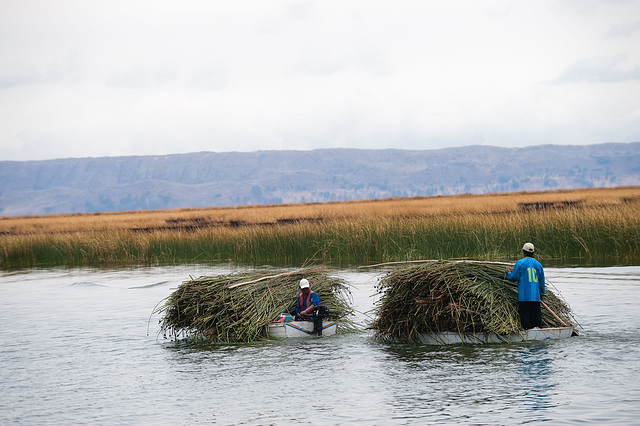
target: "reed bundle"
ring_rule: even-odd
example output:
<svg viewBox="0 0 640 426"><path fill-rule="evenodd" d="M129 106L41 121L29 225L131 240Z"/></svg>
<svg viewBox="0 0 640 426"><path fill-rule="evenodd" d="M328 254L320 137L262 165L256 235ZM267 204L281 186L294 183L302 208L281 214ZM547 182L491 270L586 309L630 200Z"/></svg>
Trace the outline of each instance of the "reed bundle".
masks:
<svg viewBox="0 0 640 426"><path fill-rule="evenodd" d="M510 282L506 275L506 266L487 262L461 262L441 261L400 268L390 271L379 280L376 288L381 298L377 310L377 316L371 326L378 336L403 341L416 342L420 333L453 332L460 334L480 332L492 332L503 335L522 331L517 308L517 283ZM567 325L571 324L571 311L568 305L555 295L547 285L544 301L546 306L542 310L544 327L559 327L563 325L556 316Z"/></svg>
<svg viewBox="0 0 640 426"><path fill-rule="evenodd" d="M329 319L338 320L341 331L354 331L355 327L348 318L354 312L350 307L351 294L348 286L344 280L330 275L330 270L319 267L311 267L293 271L271 270L253 271L193 279L184 282L170 295L165 299L165 303L155 312L164 315L160 322L162 331L167 332L205 335L209 341L224 342L245 342L259 340L265 337L265 327L271 322L277 320L281 313L294 314L296 301L299 294L299 280L306 277L311 283L311 289L319 295L321 304L327 306L330 314Z"/></svg>

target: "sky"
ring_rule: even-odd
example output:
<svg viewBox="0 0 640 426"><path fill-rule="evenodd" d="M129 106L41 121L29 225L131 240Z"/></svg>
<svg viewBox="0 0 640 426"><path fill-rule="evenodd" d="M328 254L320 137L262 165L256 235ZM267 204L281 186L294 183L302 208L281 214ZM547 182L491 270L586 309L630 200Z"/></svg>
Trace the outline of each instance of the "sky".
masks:
<svg viewBox="0 0 640 426"><path fill-rule="evenodd" d="M58 158L172 154L205 151L309 150L322 148L427 149L481 145L516 147L550 144L574 145L640 141L640 2L633 0L400 0L388 1L366 0L227 0L0 0L0 160L38 160Z"/></svg>

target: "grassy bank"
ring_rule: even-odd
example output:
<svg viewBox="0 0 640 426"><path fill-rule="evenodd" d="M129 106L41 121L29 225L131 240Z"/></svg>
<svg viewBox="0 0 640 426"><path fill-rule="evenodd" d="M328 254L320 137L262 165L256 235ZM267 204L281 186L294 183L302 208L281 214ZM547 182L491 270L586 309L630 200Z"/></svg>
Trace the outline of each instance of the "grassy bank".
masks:
<svg viewBox="0 0 640 426"><path fill-rule="evenodd" d="M359 265L402 260L471 258L481 260L514 260L520 257L520 248L525 241L533 242L541 259L558 263L605 262L623 264L640 264L640 187L446 197L432 197L337 203L172 210L166 211L0 218L0 266L5 269L41 266L111 266L229 261L248 264L298 265L311 260L339 265Z"/></svg>

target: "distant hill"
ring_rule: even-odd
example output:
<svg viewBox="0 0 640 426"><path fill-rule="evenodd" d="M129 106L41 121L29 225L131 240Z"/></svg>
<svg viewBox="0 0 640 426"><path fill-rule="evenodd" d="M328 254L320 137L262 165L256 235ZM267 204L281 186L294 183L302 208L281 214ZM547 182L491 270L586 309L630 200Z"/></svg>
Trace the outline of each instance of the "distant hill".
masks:
<svg viewBox="0 0 640 426"><path fill-rule="evenodd" d="M142 156L63 159L40 161L0 161L0 216L35 214L67 213L260 204L339 201L376 198L488 193L640 185L640 142L574 146L547 145L521 148L504 148L488 146L474 146L434 150L402 150L322 149L310 151L261 151L245 153L233 152L222 153L206 152L160 156Z"/></svg>

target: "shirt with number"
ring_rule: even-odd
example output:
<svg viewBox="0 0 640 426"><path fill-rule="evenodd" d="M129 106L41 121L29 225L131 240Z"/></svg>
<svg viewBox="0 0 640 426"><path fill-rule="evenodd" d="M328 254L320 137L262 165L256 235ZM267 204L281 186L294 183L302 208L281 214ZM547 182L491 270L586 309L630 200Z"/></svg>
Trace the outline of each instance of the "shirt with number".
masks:
<svg viewBox="0 0 640 426"><path fill-rule="evenodd" d="M535 259L531 257L524 257L517 262L514 267L512 272L508 273L509 280L518 282L518 301L522 302L529 301L535 301L539 302L541 297L545 295L545 279L542 265Z"/></svg>

